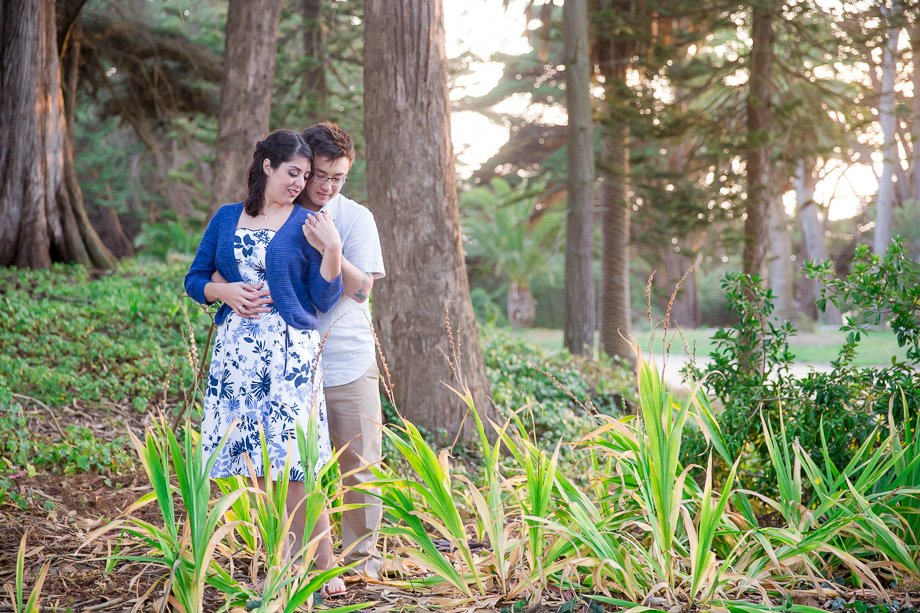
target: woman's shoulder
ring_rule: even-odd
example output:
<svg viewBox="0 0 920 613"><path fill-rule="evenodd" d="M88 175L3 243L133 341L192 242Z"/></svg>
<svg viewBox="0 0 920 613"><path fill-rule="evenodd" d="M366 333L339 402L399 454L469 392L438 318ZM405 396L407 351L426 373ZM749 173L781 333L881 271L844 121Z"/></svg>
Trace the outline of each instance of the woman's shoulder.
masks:
<svg viewBox="0 0 920 613"><path fill-rule="evenodd" d="M216 221L218 219L222 220L225 218L238 218L241 212L242 212L243 202L237 202L223 205L216 211L213 217Z"/></svg>

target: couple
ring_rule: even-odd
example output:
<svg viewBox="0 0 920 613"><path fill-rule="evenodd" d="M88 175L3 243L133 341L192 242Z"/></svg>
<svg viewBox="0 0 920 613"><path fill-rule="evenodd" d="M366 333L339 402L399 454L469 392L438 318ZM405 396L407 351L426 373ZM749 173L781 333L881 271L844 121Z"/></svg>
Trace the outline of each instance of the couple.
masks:
<svg viewBox="0 0 920 613"><path fill-rule="evenodd" d="M375 542L383 511L376 497L349 488L374 479L367 467L381 460L381 413L374 343L367 300L375 278L385 276L375 218L366 208L339 194L356 155L351 137L333 123L319 123L299 134L279 129L257 144L248 173L248 195L244 202L222 206L210 221L184 283L188 295L200 303L224 302L215 318L218 328L209 373L201 436L206 455L212 455L233 421L238 421L212 468L211 477L249 476L246 455L251 459L263 487L262 454L268 452L275 480L290 451L292 455L288 509L293 515L294 551L301 550L305 528L302 506L294 510L305 495L304 470L316 470L332 456L330 442L344 453L339 457L345 504L367 505L343 512L342 537L346 563L358 562L355 571L376 579L383 563ZM296 443L296 422L307 432L309 414L318 411L320 464L315 467L302 466ZM316 566L322 570L332 566L332 549L328 516L324 515L312 536L324 535L316 554ZM337 577L323 591L330 596L345 592L345 584ZM259 424L265 432L267 450L261 447Z"/></svg>

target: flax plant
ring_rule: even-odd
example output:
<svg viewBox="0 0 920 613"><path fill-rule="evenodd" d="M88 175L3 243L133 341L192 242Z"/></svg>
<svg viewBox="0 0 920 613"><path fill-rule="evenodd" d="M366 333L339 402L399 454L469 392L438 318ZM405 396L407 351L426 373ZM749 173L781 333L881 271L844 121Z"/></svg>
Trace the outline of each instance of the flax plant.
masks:
<svg viewBox="0 0 920 613"><path fill-rule="evenodd" d="M205 586L211 584L225 591L234 589L235 583L228 573L215 563L214 554L224 537L235 529L239 522L232 522L219 526L221 519L234 501L246 491L240 490L223 495L212 504L210 498L210 471L227 438L226 434L206 464L200 438L195 444L191 426L187 418L183 443L179 443L162 413L152 428L148 428L143 442L129 430L129 435L154 490L123 512L126 518L118 520L88 535L84 546L108 531L120 529L134 536L149 547L156 554L140 556L118 555L113 558L164 566L168 571L166 600L180 613L198 613L202 611ZM162 528L129 515L136 510L154 501L157 503L164 524ZM174 492L179 495L186 509L185 521L179 523L173 500ZM175 470L176 486L171 481L171 466Z"/></svg>
<svg viewBox="0 0 920 613"><path fill-rule="evenodd" d="M377 495L396 521L396 525L382 528L381 534L405 537L418 546L417 550L406 550L409 557L432 569L444 580L453 585L468 597L472 597L471 585L475 585L480 594L485 594L486 590L469 546L469 541L453 490L447 452L435 453L415 426L403 418L401 426L383 428L384 432L421 480L387 478L378 470L378 480L367 486L382 489ZM425 529L426 524L450 542L452 549L456 549L466 568L465 573L454 567L452 560L439 551ZM422 506L416 505L416 495Z"/></svg>
<svg viewBox="0 0 920 613"><path fill-rule="evenodd" d="M532 571L529 580L533 582L539 578L540 584L546 586L546 560L544 556L546 541L545 520L550 517L552 496L559 459L561 441L556 446L550 457L523 434L527 431L517 415L513 415L516 425L514 437L505 427L500 433L501 440L520 466L524 469L524 483L522 487L511 490L522 515L521 520L527 534L525 553Z"/></svg>

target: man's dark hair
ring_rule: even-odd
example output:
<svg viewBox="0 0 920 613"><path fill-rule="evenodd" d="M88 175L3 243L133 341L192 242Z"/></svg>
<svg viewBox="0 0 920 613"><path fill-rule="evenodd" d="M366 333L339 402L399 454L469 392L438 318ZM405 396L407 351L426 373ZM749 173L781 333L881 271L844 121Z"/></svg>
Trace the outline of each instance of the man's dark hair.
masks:
<svg viewBox="0 0 920 613"><path fill-rule="evenodd" d="M351 136L336 124L331 122L324 122L313 125L302 132L302 136L312 149L315 156L322 156L334 160L344 157L348 158L350 163L354 162L356 155L355 148Z"/></svg>
<svg viewBox="0 0 920 613"><path fill-rule="evenodd" d="M312 168L314 156L309 146L298 133L288 130L277 130L256 144L252 162L247 173L248 194L244 202L244 208L249 215L256 216L262 212L265 204L265 189L267 182L267 176L263 168L264 160L268 159L272 168L277 169L282 163L290 161L296 157L304 157L309 160ZM307 175L308 181L313 172Z"/></svg>

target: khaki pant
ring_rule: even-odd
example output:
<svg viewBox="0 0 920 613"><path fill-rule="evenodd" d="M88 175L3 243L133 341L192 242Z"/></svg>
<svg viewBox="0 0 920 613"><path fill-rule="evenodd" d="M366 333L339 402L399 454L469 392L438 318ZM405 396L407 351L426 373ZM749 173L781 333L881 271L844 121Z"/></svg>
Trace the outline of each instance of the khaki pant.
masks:
<svg viewBox="0 0 920 613"><path fill-rule="evenodd" d="M366 373L355 381L339 386L328 386L324 388L329 429L332 442L337 450L345 449L338 461L342 475L364 468L353 474L343 477L342 484L345 489L344 504L365 504L369 506L343 512L342 521L342 547L347 550L353 543L357 543L345 557L345 563L359 562L356 571L374 577L378 577L382 564L382 558L377 549L377 534L382 518L382 508L379 499L373 495L349 489L356 485L372 481L376 478L366 467L380 463L382 439L382 413L379 393L378 370L373 363Z"/></svg>

